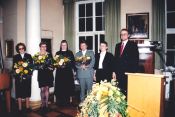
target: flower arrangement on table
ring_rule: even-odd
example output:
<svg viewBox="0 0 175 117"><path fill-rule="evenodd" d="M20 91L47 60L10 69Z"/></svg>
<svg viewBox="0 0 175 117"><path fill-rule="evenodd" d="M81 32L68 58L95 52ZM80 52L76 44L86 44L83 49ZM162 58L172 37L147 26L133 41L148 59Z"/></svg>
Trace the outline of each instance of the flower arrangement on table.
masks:
<svg viewBox="0 0 175 117"><path fill-rule="evenodd" d="M90 64L91 60L91 57L87 55L83 56L75 57L75 60L76 64L81 64L79 65L83 64L86 65Z"/></svg>
<svg viewBox="0 0 175 117"><path fill-rule="evenodd" d="M16 62L18 63L14 63L13 69L14 67L15 76L19 77L21 82L23 80L24 80L31 77L32 75L33 69L33 65L27 61L26 61L21 60L21 61Z"/></svg>
<svg viewBox="0 0 175 117"><path fill-rule="evenodd" d="M80 108L80 113L77 114L77 117L127 117L129 116L127 110L127 103L125 99L125 95L119 91L121 90L115 86L116 84L115 80L112 80L111 83L110 83L106 81L101 81L100 85L99 83L94 84L92 90L89 95L87 95L86 99L79 105L81 109Z"/></svg>
<svg viewBox="0 0 175 117"><path fill-rule="evenodd" d="M39 52L33 56L34 63L35 67L35 69L40 70L38 69L43 69L41 70L46 69L53 70L54 66L53 65L53 58L49 57L48 54L42 55L39 54Z"/></svg>
<svg viewBox="0 0 175 117"><path fill-rule="evenodd" d="M70 64L71 60L69 58L62 55L55 55L54 59L53 57L54 62L53 63L54 67L58 68L62 67L63 69L69 62Z"/></svg>

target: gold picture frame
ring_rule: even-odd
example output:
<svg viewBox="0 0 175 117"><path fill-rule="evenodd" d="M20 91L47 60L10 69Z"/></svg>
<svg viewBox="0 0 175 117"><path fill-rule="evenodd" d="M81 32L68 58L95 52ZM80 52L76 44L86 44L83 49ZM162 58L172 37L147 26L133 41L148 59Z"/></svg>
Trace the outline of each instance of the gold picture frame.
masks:
<svg viewBox="0 0 175 117"><path fill-rule="evenodd" d="M129 34L129 38L132 39L149 39L149 13L129 13L131 14L126 14L126 21L127 19L126 23Z"/></svg>

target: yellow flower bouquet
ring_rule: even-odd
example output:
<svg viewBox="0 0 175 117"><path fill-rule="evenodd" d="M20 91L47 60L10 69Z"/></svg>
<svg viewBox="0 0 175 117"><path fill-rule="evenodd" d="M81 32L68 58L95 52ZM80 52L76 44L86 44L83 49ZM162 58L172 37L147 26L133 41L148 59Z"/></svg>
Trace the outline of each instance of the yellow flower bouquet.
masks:
<svg viewBox="0 0 175 117"><path fill-rule="evenodd" d="M21 61L23 60L19 61L16 63L15 62L13 67L14 69L15 76L19 77L21 81L26 79L30 77L31 77L33 71L33 67L32 64L31 64L27 61Z"/></svg>
<svg viewBox="0 0 175 117"><path fill-rule="evenodd" d="M33 57L35 68L36 69L46 69L53 70L53 59L48 57L48 54L44 55L41 55L38 53L33 56Z"/></svg>
<svg viewBox="0 0 175 117"><path fill-rule="evenodd" d="M127 103L125 99L125 95L122 93L121 93L120 89L115 86L116 84L117 83L113 80L112 79L111 83L106 81L101 81L100 85L99 83L94 84L92 90L89 95L87 95L86 99L79 105L80 107L80 113L77 114L77 117L127 117L129 116L127 110Z"/></svg>
<svg viewBox="0 0 175 117"><path fill-rule="evenodd" d="M84 56L75 57L75 60L76 64L83 64L87 65L90 64L91 58L92 57L86 55Z"/></svg>
<svg viewBox="0 0 175 117"><path fill-rule="evenodd" d="M63 67L65 67L69 62L70 64L71 60L69 58L62 55L55 55L54 59L53 57L54 61L53 63L54 67L58 68Z"/></svg>

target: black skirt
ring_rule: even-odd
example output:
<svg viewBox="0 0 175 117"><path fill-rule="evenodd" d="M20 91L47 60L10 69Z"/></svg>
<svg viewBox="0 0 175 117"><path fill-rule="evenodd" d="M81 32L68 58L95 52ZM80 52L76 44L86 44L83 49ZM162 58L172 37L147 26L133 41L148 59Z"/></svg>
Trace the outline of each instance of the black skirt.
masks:
<svg viewBox="0 0 175 117"><path fill-rule="evenodd" d="M15 95L16 93L16 98L24 98L31 97L31 78L28 78L24 80L21 80L16 77L15 80L15 93L16 91Z"/></svg>
<svg viewBox="0 0 175 117"><path fill-rule="evenodd" d="M74 83L73 72L71 68L59 68L56 70L55 85L55 94L57 98L62 98L60 99L67 98L68 98L68 97L73 95L74 93L74 87L75 89Z"/></svg>
<svg viewBox="0 0 175 117"><path fill-rule="evenodd" d="M53 79L54 81L53 75L53 71L49 70L38 70L38 78L39 88L47 86L52 87L53 87Z"/></svg>

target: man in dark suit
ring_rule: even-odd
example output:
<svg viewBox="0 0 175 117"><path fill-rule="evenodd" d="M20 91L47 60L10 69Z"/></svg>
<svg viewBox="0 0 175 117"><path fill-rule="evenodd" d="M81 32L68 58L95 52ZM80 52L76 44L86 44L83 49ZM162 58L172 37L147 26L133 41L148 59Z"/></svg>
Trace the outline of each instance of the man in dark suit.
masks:
<svg viewBox="0 0 175 117"><path fill-rule="evenodd" d="M116 62L115 69L116 77L118 81L119 84L118 85L122 92L127 96L127 75L124 74L127 72L133 73L138 71L139 55L138 48L137 44L132 41L128 40L128 30L126 29L122 29L120 32L121 43L116 44L115 51L115 64Z"/></svg>
<svg viewBox="0 0 175 117"><path fill-rule="evenodd" d="M113 68L114 64L114 57L111 53L107 52L108 46L107 42L104 41L100 43L100 53L96 54L95 57L96 62L95 60L94 70L95 68L94 80L96 80L96 82L100 82L101 80L104 81L106 79L109 83L111 80L113 75L114 69L113 70L114 66Z"/></svg>

